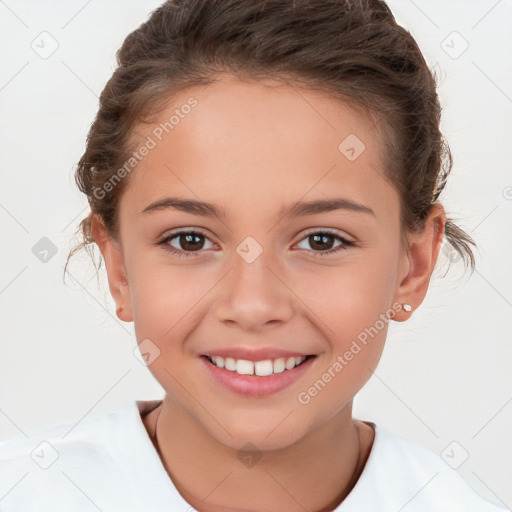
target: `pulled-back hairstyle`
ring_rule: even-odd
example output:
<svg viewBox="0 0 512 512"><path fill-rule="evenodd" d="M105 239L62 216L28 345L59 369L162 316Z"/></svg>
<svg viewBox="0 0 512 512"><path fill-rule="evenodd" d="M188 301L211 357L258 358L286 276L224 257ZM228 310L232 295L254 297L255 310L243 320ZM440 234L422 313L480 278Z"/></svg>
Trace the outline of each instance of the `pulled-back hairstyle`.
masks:
<svg viewBox="0 0 512 512"><path fill-rule="evenodd" d="M117 54L118 66L101 94L99 110L88 134L86 149L78 164L75 177L79 189L87 195L91 211L78 228L82 242L70 251L65 267L74 253L94 242L91 230L92 216L98 215L112 239L118 236L118 207L120 198L130 178L126 176L112 187L105 186L130 158L133 149L133 135L138 124L160 110L174 93L191 86L212 83L220 73L227 72L242 79L256 80L270 78L324 92L363 112L377 114L384 149L384 175L399 192L402 242L408 247L406 233L423 229L425 220L444 187L452 165L451 152L439 129L441 109L436 89L436 80L411 34L398 24L386 3L379 0L169 0L152 12L147 21L128 35ZM476 245L472 238L447 217L444 234L452 254L475 266L474 256L469 244Z"/></svg>

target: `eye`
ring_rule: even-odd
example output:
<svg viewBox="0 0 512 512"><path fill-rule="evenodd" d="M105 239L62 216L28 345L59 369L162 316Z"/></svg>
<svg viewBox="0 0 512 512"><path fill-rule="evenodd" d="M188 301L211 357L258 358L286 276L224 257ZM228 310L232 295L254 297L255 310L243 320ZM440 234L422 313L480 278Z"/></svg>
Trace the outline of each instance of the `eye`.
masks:
<svg viewBox="0 0 512 512"><path fill-rule="evenodd" d="M171 234L167 236L157 244L163 246L163 248L180 257L182 256L191 257L196 256L192 253L204 250L204 241L209 239L202 233L195 230L183 230ZM173 241L178 247L172 245Z"/></svg>
<svg viewBox="0 0 512 512"><path fill-rule="evenodd" d="M355 242L348 240L334 232L325 231L310 232L301 242L306 241L313 247L314 256L322 256L336 253L342 250L346 250L355 244ZM337 241L342 242L336 248L332 248L332 241Z"/></svg>
<svg viewBox="0 0 512 512"><path fill-rule="evenodd" d="M195 230L183 230L169 234L157 244L179 257L183 256L190 257L196 256L194 253L209 249L204 247L206 241L215 246L202 232ZM309 233L300 243L307 241L313 249L314 256L322 256L336 253L342 250L346 250L351 246L355 245L355 242L349 240L333 232L323 230ZM333 241L337 241L341 243L332 249Z"/></svg>

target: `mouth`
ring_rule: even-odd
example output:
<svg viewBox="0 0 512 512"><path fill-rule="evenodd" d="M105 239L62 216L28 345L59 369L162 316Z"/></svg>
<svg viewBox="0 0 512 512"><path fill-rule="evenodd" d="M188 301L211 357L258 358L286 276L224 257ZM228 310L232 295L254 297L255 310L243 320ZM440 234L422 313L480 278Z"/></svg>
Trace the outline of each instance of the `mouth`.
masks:
<svg viewBox="0 0 512 512"><path fill-rule="evenodd" d="M203 354L199 359L203 361L203 365L212 383L237 394L253 398L263 398L284 390L300 380L314 364L318 355L300 355L259 360L237 359L233 357Z"/></svg>
<svg viewBox="0 0 512 512"><path fill-rule="evenodd" d="M282 357L274 359L266 359L258 361L253 361L245 359L237 359L233 357L223 357L215 355L203 355L204 358L215 367L236 373L240 375L252 375L260 377L264 377L292 370L301 365L307 360L315 356L314 355L300 356Z"/></svg>

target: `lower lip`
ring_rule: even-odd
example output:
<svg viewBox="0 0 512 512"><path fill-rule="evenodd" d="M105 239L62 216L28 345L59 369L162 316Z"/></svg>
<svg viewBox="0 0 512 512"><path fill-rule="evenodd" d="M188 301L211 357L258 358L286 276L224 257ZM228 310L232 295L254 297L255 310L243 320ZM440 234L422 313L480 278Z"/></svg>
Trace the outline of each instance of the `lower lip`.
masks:
<svg viewBox="0 0 512 512"><path fill-rule="evenodd" d="M200 357L210 375L219 383L233 392L250 397L265 397L281 391L300 379L313 363L316 356L308 358L300 365L290 370L284 370L283 372L267 376L245 375L241 375L236 372L217 367L213 364L205 357Z"/></svg>

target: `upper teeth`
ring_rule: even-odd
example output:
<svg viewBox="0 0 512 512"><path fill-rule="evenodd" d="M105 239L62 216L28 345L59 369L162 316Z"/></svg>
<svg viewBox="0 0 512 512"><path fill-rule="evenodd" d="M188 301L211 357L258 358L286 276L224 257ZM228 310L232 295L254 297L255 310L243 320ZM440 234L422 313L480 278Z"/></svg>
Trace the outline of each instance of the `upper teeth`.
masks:
<svg viewBox="0 0 512 512"><path fill-rule="evenodd" d="M304 356L300 356L285 358L280 358L273 360L269 359L255 362L241 359L236 359L229 357L224 358L220 356L208 356L211 362L218 367L244 375L268 376L274 373L280 373L285 370L289 370L302 363L307 358Z"/></svg>

